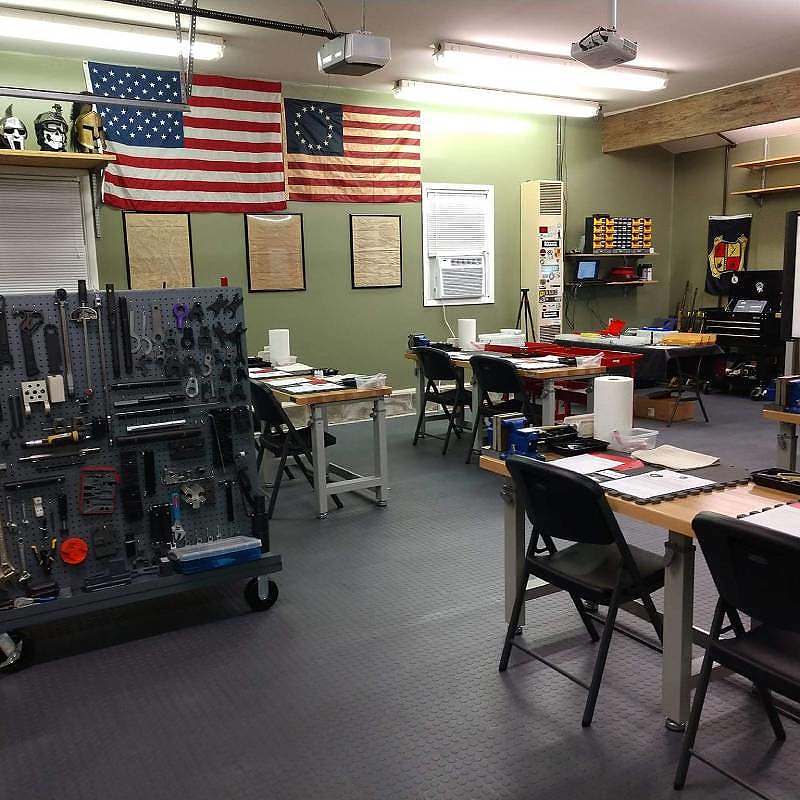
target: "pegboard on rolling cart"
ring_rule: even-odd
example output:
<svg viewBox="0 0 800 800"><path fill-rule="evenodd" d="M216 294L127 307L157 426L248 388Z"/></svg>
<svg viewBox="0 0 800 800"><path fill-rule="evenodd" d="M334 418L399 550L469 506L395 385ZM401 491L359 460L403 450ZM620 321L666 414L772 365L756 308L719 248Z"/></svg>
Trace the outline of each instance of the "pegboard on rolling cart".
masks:
<svg viewBox="0 0 800 800"><path fill-rule="evenodd" d="M2 635L15 627L242 577L252 578L245 595L253 608L268 608L277 597L277 587L262 576L280 569L280 557L269 552L267 522L256 469L241 290L227 287L115 292L111 284L104 289L0 296L0 480L4 495L0 533L0 667L19 656L19 635Z"/></svg>

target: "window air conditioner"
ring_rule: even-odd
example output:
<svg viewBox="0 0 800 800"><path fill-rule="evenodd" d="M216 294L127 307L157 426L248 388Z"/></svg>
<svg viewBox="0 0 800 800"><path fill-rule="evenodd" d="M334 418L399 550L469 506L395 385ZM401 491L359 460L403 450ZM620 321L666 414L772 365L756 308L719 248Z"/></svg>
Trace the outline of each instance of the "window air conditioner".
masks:
<svg viewBox="0 0 800 800"><path fill-rule="evenodd" d="M439 256L434 258L433 285L433 295L436 300L479 298L483 297L485 293L485 287L486 259L484 254L473 256Z"/></svg>

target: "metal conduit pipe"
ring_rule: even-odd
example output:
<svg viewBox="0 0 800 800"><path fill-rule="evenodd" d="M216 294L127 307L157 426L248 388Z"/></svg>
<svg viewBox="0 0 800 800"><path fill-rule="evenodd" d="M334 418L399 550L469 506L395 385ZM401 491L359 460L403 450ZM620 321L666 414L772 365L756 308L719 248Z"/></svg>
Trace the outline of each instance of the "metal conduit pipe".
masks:
<svg viewBox="0 0 800 800"><path fill-rule="evenodd" d="M262 18L209 9L186 7L181 6L178 10L180 14L253 27L264 28L330 39L334 39L345 34L339 32L317 27ZM176 12L176 4L162 0L107 0L107 1L134 7L161 11L171 14Z"/></svg>

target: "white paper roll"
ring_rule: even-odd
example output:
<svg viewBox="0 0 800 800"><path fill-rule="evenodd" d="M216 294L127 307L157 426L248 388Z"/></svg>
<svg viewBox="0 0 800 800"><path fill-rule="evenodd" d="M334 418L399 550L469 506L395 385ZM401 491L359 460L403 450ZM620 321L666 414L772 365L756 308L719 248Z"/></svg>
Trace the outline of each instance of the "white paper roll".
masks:
<svg viewBox="0 0 800 800"><path fill-rule="evenodd" d="M270 358L271 364L279 366L287 363L290 355L289 334L289 329L270 329L268 333L269 342Z"/></svg>
<svg viewBox="0 0 800 800"><path fill-rule="evenodd" d="M457 324L459 347L463 350L472 348L472 342L476 341L477 337L477 328L475 319L458 319Z"/></svg>
<svg viewBox="0 0 800 800"><path fill-rule="evenodd" d="M611 433L615 430L631 430L633 420L633 390L634 382L632 378L621 376L602 376L595 379L594 384L594 438L607 442L611 440Z"/></svg>

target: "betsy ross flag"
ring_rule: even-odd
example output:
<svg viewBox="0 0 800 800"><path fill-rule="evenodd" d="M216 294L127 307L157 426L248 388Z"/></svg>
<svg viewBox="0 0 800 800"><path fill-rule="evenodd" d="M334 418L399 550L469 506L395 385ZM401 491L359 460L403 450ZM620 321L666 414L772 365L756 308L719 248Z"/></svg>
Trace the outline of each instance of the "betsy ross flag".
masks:
<svg viewBox="0 0 800 800"><path fill-rule="evenodd" d="M286 162L289 199L293 201L314 201L380 203L421 202L420 141L420 112L415 110L368 107L286 98L284 102L286 131Z"/></svg>
<svg viewBox="0 0 800 800"><path fill-rule="evenodd" d="M109 150L117 159L105 169L103 200L110 205L129 210L155 212L262 212L286 208L281 128L281 83L258 80L195 74L190 102L191 112L142 109L133 107L97 105L102 118ZM179 72L90 62L86 63L88 89L100 95L180 104Z"/></svg>

